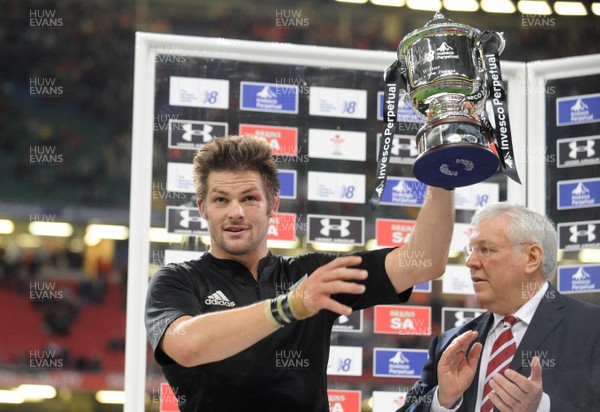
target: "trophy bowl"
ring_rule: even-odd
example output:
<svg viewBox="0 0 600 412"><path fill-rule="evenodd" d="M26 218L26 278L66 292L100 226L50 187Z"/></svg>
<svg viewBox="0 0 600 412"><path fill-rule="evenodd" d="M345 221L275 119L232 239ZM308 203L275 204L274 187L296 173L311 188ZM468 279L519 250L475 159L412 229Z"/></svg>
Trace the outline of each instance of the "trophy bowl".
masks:
<svg viewBox="0 0 600 412"><path fill-rule="evenodd" d="M406 95L412 108L425 120L425 124L418 132L416 137L419 154L413 166L413 174L419 180L428 185L446 188L452 188L471 185L487 179L497 171L500 165L498 154L493 150L494 136L485 113L485 104L489 92L480 44L481 33L478 29L451 21L438 12L425 26L406 35L398 47L398 60L401 74L406 83L407 90ZM501 44L500 51L504 48L504 39L500 33L496 33Z"/></svg>

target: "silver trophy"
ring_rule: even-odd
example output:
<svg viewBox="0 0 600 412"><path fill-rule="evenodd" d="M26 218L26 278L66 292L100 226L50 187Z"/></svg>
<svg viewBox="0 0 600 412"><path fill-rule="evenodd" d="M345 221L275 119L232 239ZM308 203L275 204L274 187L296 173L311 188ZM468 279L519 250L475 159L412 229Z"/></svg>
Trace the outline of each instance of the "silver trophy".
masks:
<svg viewBox="0 0 600 412"><path fill-rule="evenodd" d="M501 161L498 152L498 143L493 129L486 115L486 102L490 96L492 81L489 77L488 57L482 48L482 32L475 28L449 20L437 12L432 20L423 27L406 35L398 46L398 66L407 88L405 95L413 109L425 120L425 124L417 133L417 146L420 153L413 166L413 173L418 180L432 186L451 188L471 185L487 179L497 171ZM493 40L496 58L504 49L504 39L501 33L486 31L485 35L486 41Z"/></svg>

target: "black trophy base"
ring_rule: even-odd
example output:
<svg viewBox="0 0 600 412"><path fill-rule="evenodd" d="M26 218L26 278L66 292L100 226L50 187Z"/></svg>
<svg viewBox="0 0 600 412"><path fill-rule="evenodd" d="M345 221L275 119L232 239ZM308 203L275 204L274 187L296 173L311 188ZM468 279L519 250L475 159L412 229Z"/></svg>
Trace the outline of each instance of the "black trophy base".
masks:
<svg viewBox="0 0 600 412"><path fill-rule="evenodd" d="M413 168L413 173L416 178L427 185L444 188L454 188L472 185L484 181L496 172L500 164L497 154L488 147L489 134L486 128L477 120L468 119L467 123L446 120L423 126L417 135L417 145L421 153L415 161Z"/></svg>

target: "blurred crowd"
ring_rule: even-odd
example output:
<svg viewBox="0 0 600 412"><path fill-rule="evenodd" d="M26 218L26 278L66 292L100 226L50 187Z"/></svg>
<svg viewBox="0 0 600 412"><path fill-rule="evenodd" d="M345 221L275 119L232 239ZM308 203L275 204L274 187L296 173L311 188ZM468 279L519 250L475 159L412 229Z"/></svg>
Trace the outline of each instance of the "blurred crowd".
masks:
<svg viewBox="0 0 600 412"><path fill-rule="evenodd" d="M60 359L60 369L83 371L103 371L106 356L111 353L124 354L124 326L126 287L125 270L109 262L98 260L94 278L83 272L83 254L61 250L50 251L43 249L31 250L12 248L0 248L0 310L0 326L8 331L5 339L0 346L0 365L18 370L47 370L42 361L32 361L32 355L52 353L52 359ZM92 319L102 323L104 314L110 318L110 333L96 332L98 350L88 352L81 349L82 344L77 344L82 329L93 331L100 325L86 325ZM93 307L97 314L90 317L89 312L85 322L81 315ZM108 290L112 291L113 299L107 299ZM79 324L79 334L73 330ZM33 368L31 364L36 362L40 363ZM43 348L37 345L45 341ZM18 330L18 334L9 333Z"/></svg>
<svg viewBox="0 0 600 412"><path fill-rule="evenodd" d="M386 35L384 25L355 16L331 22L319 15L317 6L282 5L281 14L291 10L301 14L293 17L297 24L287 26L277 19L276 8L264 13L249 13L240 8L216 10L214 6L204 14L199 6L188 13L176 8L190 5L168 7L168 3L162 3L160 11L152 8L160 3L124 1L89 2L66 0L5 0L2 5L0 29L0 172L3 176L3 201L45 201L55 205L95 206L127 209L128 205L135 31L141 31L281 42L392 51L396 48L399 40ZM544 57L550 49L555 57L600 52L597 44L598 24L590 26L591 16L580 19L577 31L557 20L551 30L535 30L528 28L505 33L509 45L504 54L506 59L529 61ZM45 146L61 157L58 162L32 163L31 152ZM34 88L47 81L54 87L44 89Z"/></svg>

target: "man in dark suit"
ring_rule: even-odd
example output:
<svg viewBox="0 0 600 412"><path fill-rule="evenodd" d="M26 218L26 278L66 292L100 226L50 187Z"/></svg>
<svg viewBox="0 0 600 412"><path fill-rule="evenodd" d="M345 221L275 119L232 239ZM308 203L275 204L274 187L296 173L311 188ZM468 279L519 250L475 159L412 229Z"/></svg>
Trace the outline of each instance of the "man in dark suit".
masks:
<svg viewBox="0 0 600 412"><path fill-rule="evenodd" d="M588 304L560 294L548 281L556 271L557 237L552 223L545 217L522 206L505 203L497 203L478 210L472 220L473 232L469 246L466 251L466 264L470 270L477 303L489 311L470 322L443 333L432 340L429 349L429 359L425 365L420 379L407 394L405 405L398 411L489 411L493 409L503 411L600 411L600 306Z"/></svg>

